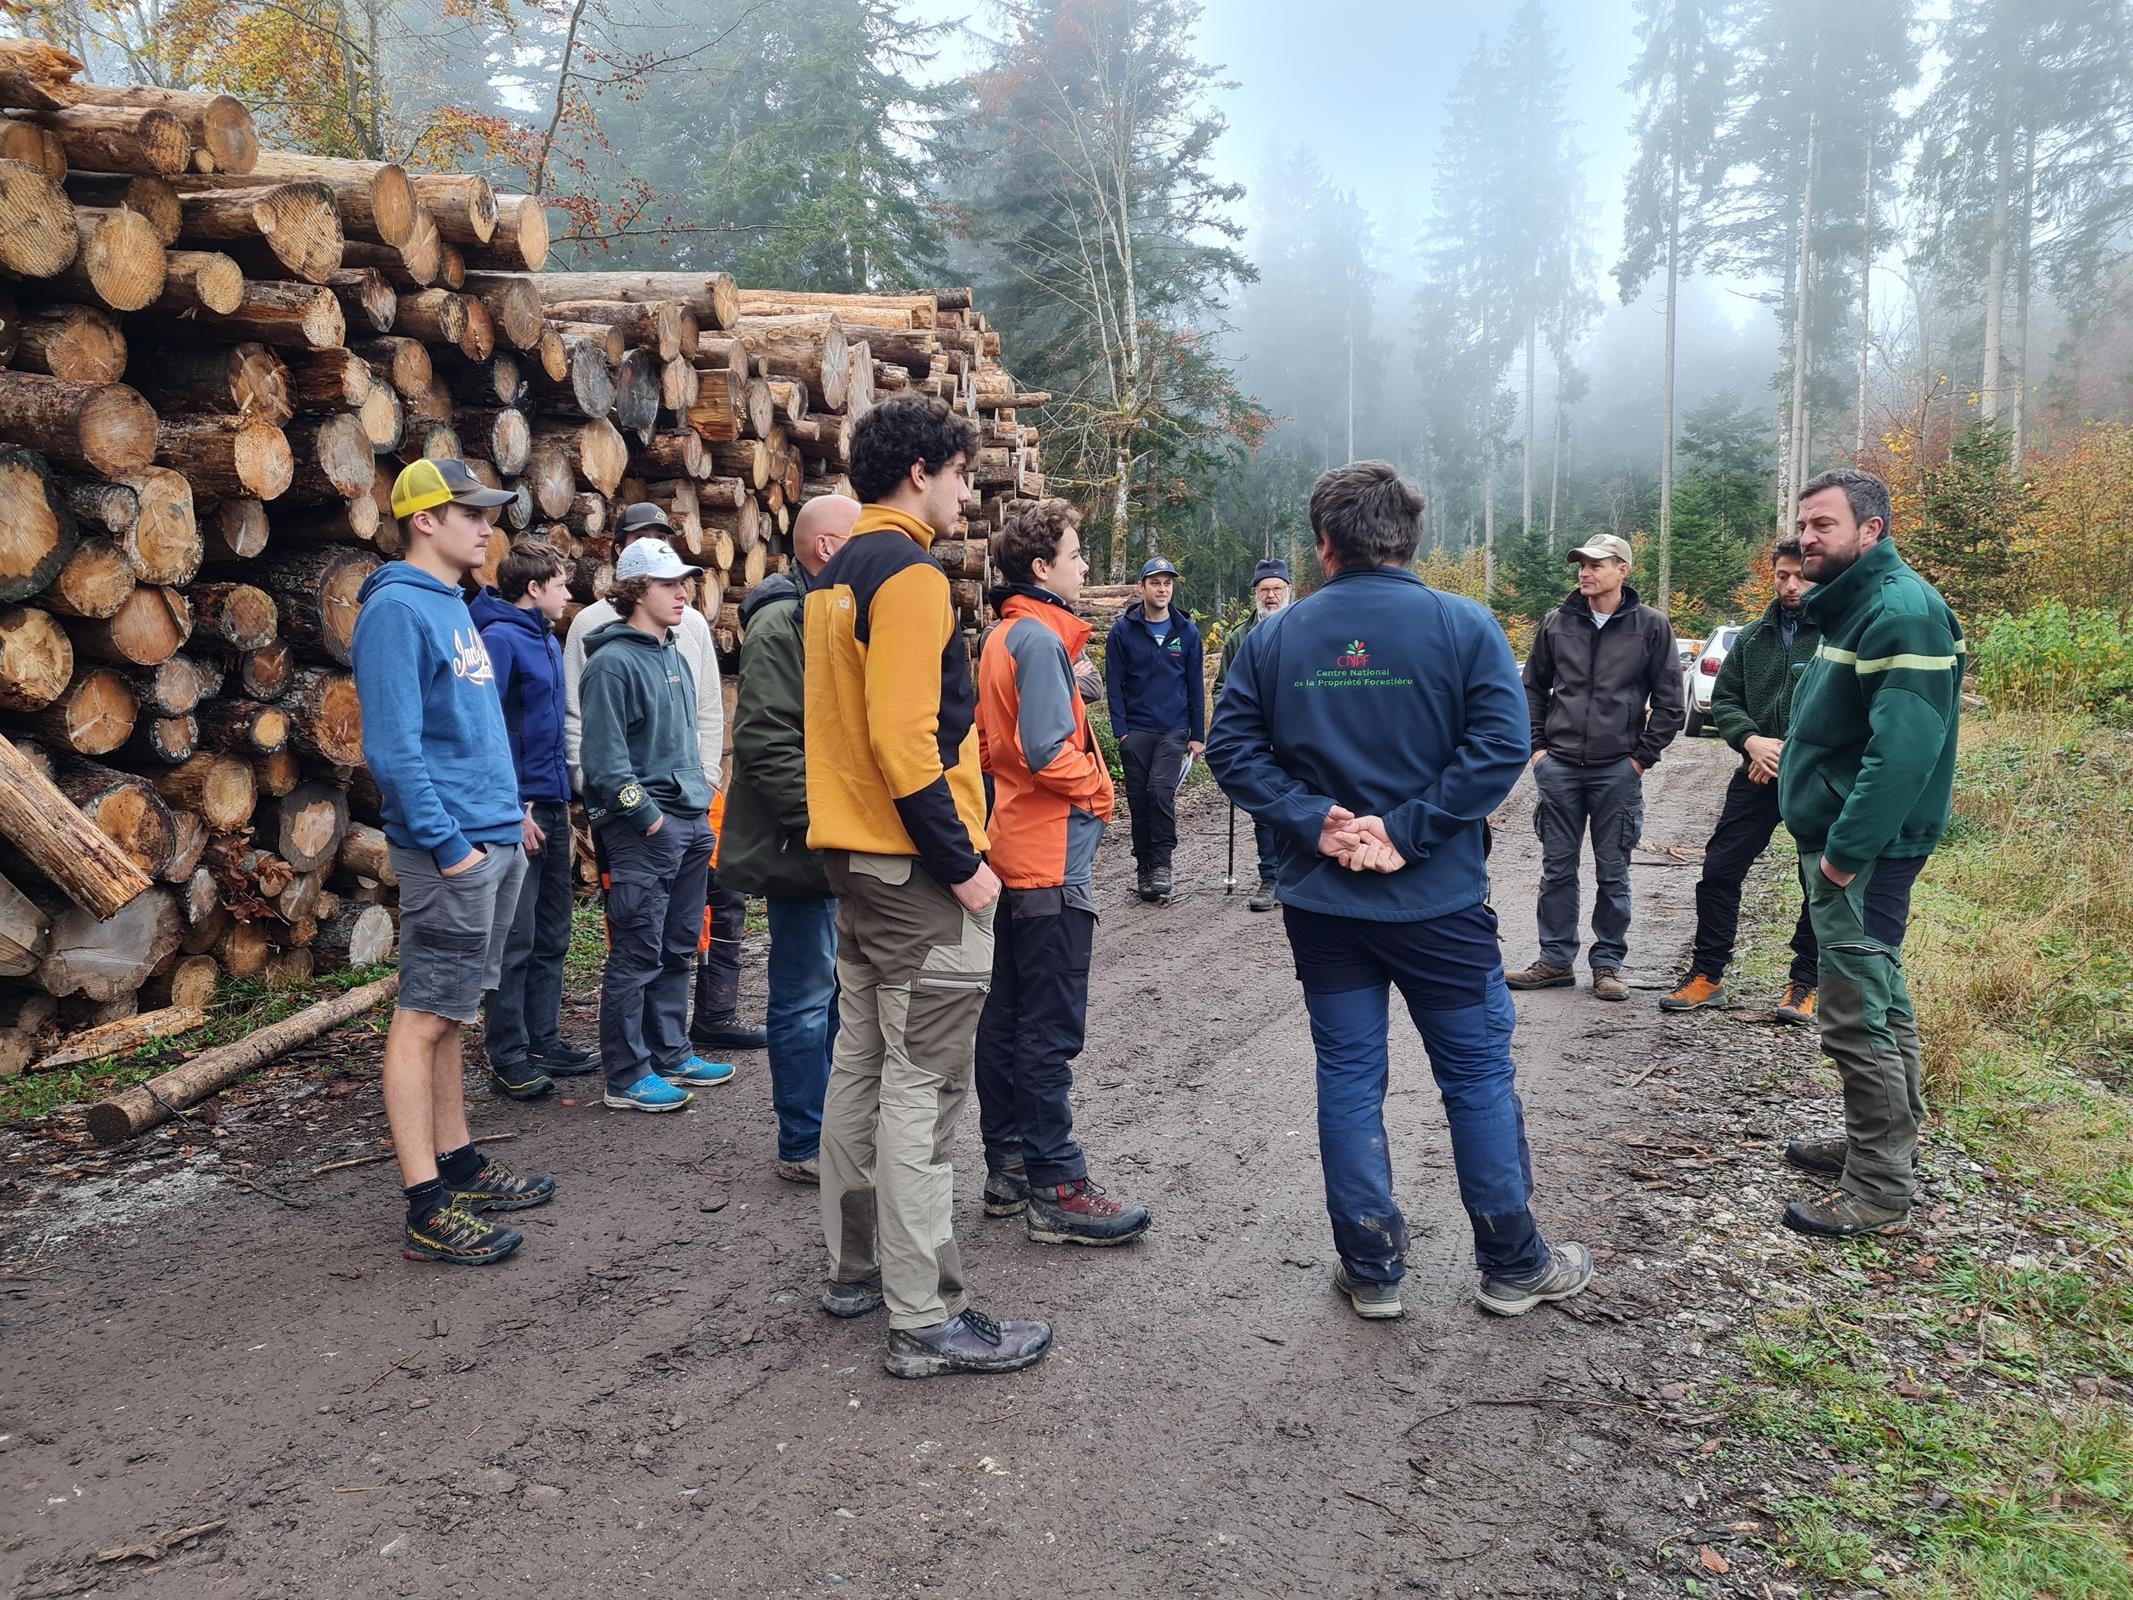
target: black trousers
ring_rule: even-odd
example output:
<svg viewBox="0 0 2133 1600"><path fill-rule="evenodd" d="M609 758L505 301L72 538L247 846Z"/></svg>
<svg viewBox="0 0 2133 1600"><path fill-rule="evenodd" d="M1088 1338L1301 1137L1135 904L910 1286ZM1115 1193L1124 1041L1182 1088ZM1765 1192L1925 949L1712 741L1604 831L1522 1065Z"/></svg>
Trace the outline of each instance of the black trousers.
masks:
<svg viewBox="0 0 2133 1600"><path fill-rule="evenodd" d="M1138 867L1169 867L1177 840L1176 807L1188 742L1185 731L1161 734L1136 730L1119 741L1131 825L1132 851Z"/></svg>
<svg viewBox="0 0 2133 1600"><path fill-rule="evenodd" d="M1064 904L1060 889L1016 890L1004 890L995 921L993 979L976 1035L975 1082L980 1108L980 1126L988 1168L997 1172L1021 1157L1032 1185L1056 1186L1086 1177L1086 1160L1073 1135L1071 1063L1083 1047L1095 913Z"/></svg>
<svg viewBox="0 0 2133 1600"><path fill-rule="evenodd" d="M745 933L747 896L719 887L715 866L710 870L707 903L708 942L698 967L692 1028L698 1030L733 1024L737 1016L741 961L740 946Z"/></svg>
<svg viewBox="0 0 2133 1600"><path fill-rule="evenodd" d="M1776 783L1756 784L1742 771L1735 773L1728 786L1719 819L1708 842L1696 895L1698 919L1691 970L1720 981L1735 953L1743 885L1748 870L1764 851L1781 821ZM1813 988L1818 982L1818 945L1804 898L1791 943L1793 957L1789 974L1791 982Z"/></svg>

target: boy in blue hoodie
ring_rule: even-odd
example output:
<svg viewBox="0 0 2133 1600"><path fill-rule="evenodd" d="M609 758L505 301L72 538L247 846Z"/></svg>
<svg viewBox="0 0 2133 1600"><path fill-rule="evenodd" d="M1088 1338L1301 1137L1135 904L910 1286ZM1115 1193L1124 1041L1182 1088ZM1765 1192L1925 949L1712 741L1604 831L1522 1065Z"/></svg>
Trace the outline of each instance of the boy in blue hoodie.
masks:
<svg viewBox="0 0 2133 1600"><path fill-rule="evenodd" d="M559 1029L565 956L570 942L573 900L569 765L566 751L563 656L553 628L569 601L568 561L545 541L526 540L514 546L499 567L496 588L479 594L470 607L492 661L518 776L518 797L526 815L521 828L528 866L498 985L489 995L485 1009L485 1048L492 1079L511 1098L531 1099L548 1093L554 1076L590 1073L597 1058L564 1044Z"/></svg>
<svg viewBox="0 0 2133 1600"><path fill-rule="evenodd" d="M731 1080L732 1064L707 1062L693 1053L687 1030L691 982L703 926L714 841L707 815L712 792L698 743L695 681L677 649L678 630L698 568L684 564L663 539L633 541L618 561L611 600L619 618L592 633L580 686L582 792L607 858L609 952L601 988L600 1039L609 1108L653 1112L679 1111L694 1097L680 1085L714 1085Z"/></svg>
<svg viewBox="0 0 2133 1600"><path fill-rule="evenodd" d="M352 655L362 709L364 760L379 788L390 855L400 886L401 983L382 1068L383 1097L408 1204L403 1251L410 1258L481 1264L503 1259L523 1241L519 1231L489 1222L482 1212L540 1205L555 1194L552 1177L519 1175L475 1148L466 1122L460 1026L478 1019L484 990L496 986L525 868L516 775L491 661L458 586L484 562L491 531L485 512L512 497L483 487L459 462L423 460L403 470L391 491L406 556L377 570L361 588Z"/></svg>

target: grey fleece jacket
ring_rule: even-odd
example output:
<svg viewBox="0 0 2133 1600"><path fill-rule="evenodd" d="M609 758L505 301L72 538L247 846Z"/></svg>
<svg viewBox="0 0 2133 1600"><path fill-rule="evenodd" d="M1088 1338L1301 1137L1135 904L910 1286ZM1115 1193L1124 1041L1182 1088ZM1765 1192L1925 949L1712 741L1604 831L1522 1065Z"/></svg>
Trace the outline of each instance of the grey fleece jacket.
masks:
<svg viewBox="0 0 2133 1600"><path fill-rule="evenodd" d="M705 815L713 793L703 767L697 735L697 700L692 676L679 655L674 632L660 640L620 620L599 628L587 642L587 659L581 682L583 791L590 818L596 826L622 822L648 833L663 813L684 817Z"/></svg>

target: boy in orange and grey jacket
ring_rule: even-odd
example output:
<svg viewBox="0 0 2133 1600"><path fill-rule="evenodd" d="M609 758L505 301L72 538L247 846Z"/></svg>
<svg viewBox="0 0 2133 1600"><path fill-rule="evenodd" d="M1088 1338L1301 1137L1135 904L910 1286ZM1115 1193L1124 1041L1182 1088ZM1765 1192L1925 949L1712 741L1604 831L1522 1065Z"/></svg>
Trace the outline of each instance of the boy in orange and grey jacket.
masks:
<svg viewBox="0 0 2133 1600"><path fill-rule="evenodd" d="M980 656L977 719L986 770L995 781L989 858L1002 883L991 988L977 1032L976 1080L988 1173L984 1207L989 1217L1026 1213L1028 1235L1037 1242L1111 1245L1138 1237L1150 1223L1145 1209L1120 1205L1089 1182L1084 1154L1073 1138L1071 1061L1082 1049L1096 912L1091 887L1092 861L1115 802L1112 782L1074 681L1074 662L1088 642L1090 627L1071 610L1087 571L1071 507L1048 499L1020 513L994 542L994 556L1008 585L993 596L1001 615Z"/></svg>

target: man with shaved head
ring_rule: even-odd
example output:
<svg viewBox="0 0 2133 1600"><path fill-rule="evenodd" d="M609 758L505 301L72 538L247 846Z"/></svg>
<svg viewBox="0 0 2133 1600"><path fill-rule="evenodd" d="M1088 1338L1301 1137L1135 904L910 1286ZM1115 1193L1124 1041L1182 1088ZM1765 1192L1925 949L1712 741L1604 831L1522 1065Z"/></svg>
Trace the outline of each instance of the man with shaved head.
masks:
<svg viewBox="0 0 2133 1600"><path fill-rule="evenodd" d="M748 594L741 609L744 632L734 733L733 767L719 869L722 884L732 890L765 896L770 924L768 1049L778 1133L776 1173L791 1182L818 1183L822 1105L836 1030L836 903L819 857L807 848L808 816L803 724L803 601L808 585L847 540L862 507L855 499L824 495L804 504L792 528L796 570L767 577Z"/></svg>

